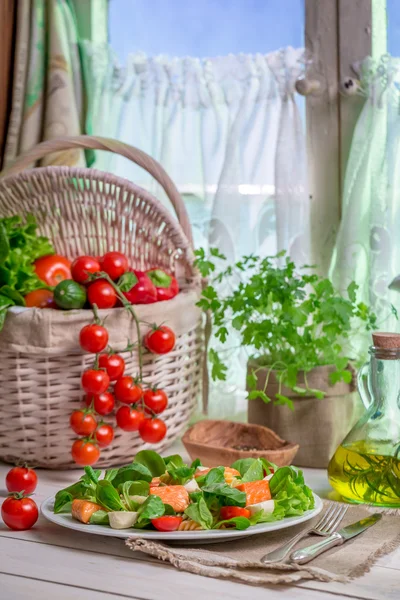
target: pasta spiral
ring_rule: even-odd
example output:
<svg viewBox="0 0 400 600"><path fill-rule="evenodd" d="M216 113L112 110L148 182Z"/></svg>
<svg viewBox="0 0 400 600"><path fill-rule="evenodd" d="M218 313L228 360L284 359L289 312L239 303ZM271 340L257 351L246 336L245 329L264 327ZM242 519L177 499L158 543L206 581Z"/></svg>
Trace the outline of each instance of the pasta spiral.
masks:
<svg viewBox="0 0 400 600"><path fill-rule="evenodd" d="M191 531L202 530L202 528L200 524L190 519L185 519L187 520L183 520L179 526L178 531Z"/></svg>

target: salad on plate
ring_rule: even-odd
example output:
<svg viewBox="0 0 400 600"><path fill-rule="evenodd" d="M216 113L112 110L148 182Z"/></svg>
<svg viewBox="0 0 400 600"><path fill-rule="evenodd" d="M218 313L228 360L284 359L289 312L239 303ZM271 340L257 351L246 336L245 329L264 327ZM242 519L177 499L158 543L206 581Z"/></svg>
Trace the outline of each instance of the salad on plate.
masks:
<svg viewBox="0 0 400 600"><path fill-rule="evenodd" d="M68 513L82 523L101 525L115 529L138 529L155 530L163 532L226 529L246 530L253 525L281 520L287 517L299 516L314 507L315 501L311 489L305 484L302 472L291 466L279 467L261 458L249 458L238 460L230 466L204 467L198 459L188 466L178 454L163 458L153 450L143 450L137 454L131 464L118 468L107 469L104 473L88 466L79 481L58 492L55 497L54 513Z"/></svg>

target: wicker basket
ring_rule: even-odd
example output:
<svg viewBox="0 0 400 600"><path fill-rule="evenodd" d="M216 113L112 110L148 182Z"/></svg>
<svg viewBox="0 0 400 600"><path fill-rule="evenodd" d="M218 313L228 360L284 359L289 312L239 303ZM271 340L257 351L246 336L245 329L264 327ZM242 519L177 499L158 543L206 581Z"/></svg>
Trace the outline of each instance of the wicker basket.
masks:
<svg viewBox="0 0 400 600"><path fill-rule="evenodd" d="M70 137L42 143L16 161L9 169L1 174L0 189L0 216L35 214L41 234L49 237L58 253L71 257L83 254L100 255L109 250L118 250L125 253L136 268L145 269L156 266L169 270L177 276L182 292L175 298L167 302L137 307L139 316L147 321L154 322L153 311L163 315L162 321L175 323L177 338L175 350L166 356L144 355L144 378L162 385L169 397L169 405L163 416L168 426L167 438L153 448L160 451L173 442L186 426L196 404L199 393L202 369L203 341L201 314L194 305L200 294L200 279L193 266L192 237L187 213L176 187L159 164L143 152L113 140L88 136ZM78 337L80 328L92 318L88 310L66 312L36 309L11 309L0 337L1 360L0 365L0 459L9 462L21 460L46 468L74 468L70 453L71 444L76 437L69 427L69 418L72 411L82 405L81 375L84 368L92 364L94 355L83 354L79 348ZM147 170L164 188L177 214L178 221L150 194L127 180L91 169L54 166L22 171L49 153L72 148L101 149L121 154ZM127 463L139 449L150 447L141 441L138 435L117 429L113 444L102 451L98 465L103 467ZM124 355L128 374L137 374L137 352ZM126 318L126 311L117 308L99 313L108 315L108 323ZM121 339L109 338L116 351L126 347L127 332L123 325ZM61 326L63 350L55 341L54 331ZM25 330L24 319L29 319L29 327Z"/></svg>

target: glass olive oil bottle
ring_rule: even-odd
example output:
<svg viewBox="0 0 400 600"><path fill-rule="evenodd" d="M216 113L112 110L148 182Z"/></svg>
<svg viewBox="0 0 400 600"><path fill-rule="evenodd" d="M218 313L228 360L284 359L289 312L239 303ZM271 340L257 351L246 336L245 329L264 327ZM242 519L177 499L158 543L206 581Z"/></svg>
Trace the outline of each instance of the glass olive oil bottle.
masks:
<svg viewBox="0 0 400 600"><path fill-rule="evenodd" d="M333 488L346 500L357 503L367 503L380 506L400 507L400 334L373 334L374 346L370 348L371 361L360 370L358 377L359 391L367 410L337 449L328 467L329 480Z"/></svg>

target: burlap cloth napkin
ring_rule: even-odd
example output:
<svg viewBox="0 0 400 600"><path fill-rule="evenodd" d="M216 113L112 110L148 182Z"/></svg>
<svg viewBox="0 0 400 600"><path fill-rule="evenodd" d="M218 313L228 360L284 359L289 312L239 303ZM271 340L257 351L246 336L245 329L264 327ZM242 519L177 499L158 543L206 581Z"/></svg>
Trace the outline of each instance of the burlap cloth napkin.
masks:
<svg viewBox="0 0 400 600"><path fill-rule="evenodd" d="M363 533L342 545L328 551L306 565L296 565L285 563L264 565L259 562L261 557L290 539L301 530L310 527L310 522L284 530L252 536L234 541L204 545L189 545L168 544L132 537L126 541L127 546L134 551L138 551L168 562L179 570L210 577L232 580L254 585L294 583L301 580L334 581L344 582L360 576L369 571L378 558L396 549L400 544L400 517L394 512L380 510L384 513L382 519ZM373 508L362 506L350 506L340 526L344 526L362 519L377 511ZM298 544L297 549L322 540L316 536L309 536ZM321 516L317 516L311 523L316 523Z"/></svg>

